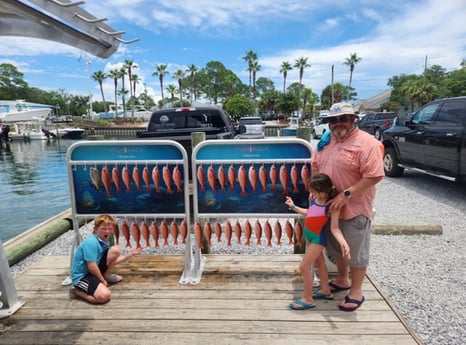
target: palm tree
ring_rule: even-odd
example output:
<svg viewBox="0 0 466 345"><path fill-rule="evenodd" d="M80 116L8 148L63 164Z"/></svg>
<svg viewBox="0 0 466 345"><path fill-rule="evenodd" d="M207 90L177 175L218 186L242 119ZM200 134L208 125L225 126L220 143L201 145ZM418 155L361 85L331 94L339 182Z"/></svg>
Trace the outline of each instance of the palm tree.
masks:
<svg viewBox="0 0 466 345"><path fill-rule="evenodd" d="M176 91L176 87L172 84L169 84L166 89L167 92L170 93L171 97L171 101L172 105L170 106L174 107L174 98L175 98L174 96Z"/></svg>
<svg viewBox="0 0 466 345"><path fill-rule="evenodd" d="M97 71L92 74L92 78L99 83L100 91L101 91L101 95L104 107L104 111L106 115L107 113L107 106L103 90L103 82L107 77L107 76L104 72L99 70L100 71Z"/></svg>
<svg viewBox="0 0 466 345"><path fill-rule="evenodd" d="M117 99L118 91L118 81L121 77L121 71L119 70L111 70L108 75L108 76L114 80L114 112L115 118L117 117L118 105L118 97Z"/></svg>
<svg viewBox="0 0 466 345"><path fill-rule="evenodd" d="M246 55L242 58L248 63L248 67L247 69L249 73L249 83L250 97L251 95L252 79L252 75L251 64L255 61L257 60L257 55L254 51L250 50L248 51L246 51Z"/></svg>
<svg viewBox="0 0 466 345"><path fill-rule="evenodd" d="M295 62L294 67L298 69L299 71L299 79L300 91L302 88L302 82L304 71L304 69L311 66L308 62L308 58L301 57L301 58L295 60Z"/></svg>
<svg viewBox="0 0 466 345"><path fill-rule="evenodd" d="M281 66L280 73L283 74L283 93L287 92L286 91L286 82L288 71L289 71L293 69L291 63L287 61L284 61Z"/></svg>
<svg viewBox="0 0 466 345"><path fill-rule="evenodd" d="M250 70L252 74L252 94L254 101L256 97L256 73L260 70L261 66L258 62L257 60L250 63Z"/></svg>
<svg viewBox="0 0 466 345"><path fill-rule="evenodd" d="M182 81L184 77L184 70L180 69L178 70L177 70L173 76L174 79L177 80L179 89L180 101L180 106L184 105L183 104L182 101Z"/></svg>
<svg viewBox="0 0 466 345"><path fill-rule="evenodd" d="M120 96L121 94L122 98L123 116L126 121L127 116L126 111L126 107L125 96L128 92L125 88L125 82L126 70L127 72L126 66L122 66L120 70L121 75L122 87L120 91Z"/></svg>
<svg viewBox="0 0 466 345"><path fill-rule="evenodd" d="M124 66L127 70L128 78L131 85L132 77L132 69L137 67L138 66L133 63L133 60L127 59L126 58ZM131 86L130 87L130 95L131 103L132 117L134 120L134 99L135 95Z"/></svg>
<svg viewBox="0 0 466 345"><path fill-rule="evenodd" d="M195 73L196 73L198 69L194 64L190 64L192 65L189 65L187 70L185 71L188 72L190 75L190 98L191 104L193 103L193 99L195 96Z"/></svg>
<svg viewBox="0 0 466 345"><path fill-rule="evenodd" d="M153 72L152 76L158 76L159 78L161 93L162 101L162 105L164 100L163 87L163 80L165 75L169 74L169 72L165 69L167 69L167 65L163 64L160 64L156 66L156 70Z"/></svg>
<svg viewBox="0 0 466 345"><path fill-rule="evenodd" d="M132 90L133 98L136 99L136 87L140 80L139 76L137 74L133 74L130 81L132 86ZM133 103L134 105L134 100ZM134 109L133 110L134 112Z"/></svg>
<svg viewBox="0 0 466 345"><path fill-rule="evenodd" d="M356 53L352 53L349 58L346 58L344 63L342 64L350 67L349 89L348 92L350 92L352 83L352 78L355 66L358 63L363 59L359 57L358 58Z"/></svg>

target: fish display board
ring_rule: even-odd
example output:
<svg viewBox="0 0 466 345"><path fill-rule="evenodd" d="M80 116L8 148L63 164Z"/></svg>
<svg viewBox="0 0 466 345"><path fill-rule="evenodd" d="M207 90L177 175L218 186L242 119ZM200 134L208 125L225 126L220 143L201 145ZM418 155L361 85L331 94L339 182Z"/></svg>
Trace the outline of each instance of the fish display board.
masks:
<svg viewBox="0 0 466 345"><path fill-rule="evenodd" d="M95 216L99 214L106 213L116 216L129 217L133 216L144 217L163 217L182 218L189 217L188 161L185 149L178 142L167 140L151 140L115 141L81 141L74 144L67 150L67 160L70 185L72 211L74 216Z"/></svg>
<svg viewBox="0 0 466 345"><path fill-rule="evenodd" d="M295 138L283 138L279 139L242 140L232 140L224 141L214 140L201 142L193 151L192 164L193 178L194 220L201 216L214 218L220 215L228 217L257 217L257 215L290 217L290 213L285 203L285 196L291 196L297 205L307 207L309 195L307 185L311 172L310 161L312 150L309 142Z"/></svg>

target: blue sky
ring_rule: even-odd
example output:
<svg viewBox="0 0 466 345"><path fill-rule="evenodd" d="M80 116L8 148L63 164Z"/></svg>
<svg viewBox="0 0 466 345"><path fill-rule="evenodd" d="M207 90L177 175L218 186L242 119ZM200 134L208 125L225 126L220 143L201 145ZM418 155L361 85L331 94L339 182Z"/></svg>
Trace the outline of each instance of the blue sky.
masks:
<svg viewBox="0 0 466 345"><path fill-rule="evenodd" d="M118 51L107 59L98 58L70 46L39 39L11 37L1 37L0 63L10 63L16 66L31 86L49 90L63 89L69 93L87 95L91 91L96 101L101 99L98 85L87 76L98 70L108 71L117 67L127 59L132 59L138 67L135 72L141 80L137 93L142 92L145 84L149 94L157 100L160 96L159 81L152 74L157 64L167 64L170 74L164 78L165 85L176 82L172 73L194 63L200 69L213 60L221 62L240 77L244 83L248 83L247 65L243 58L247 50L256 51L261 68L257 76L273 79L277 89L282 91L283 77L279 70L283 61L294 62L297 58L306 57L311 67L304 70L303 84L320 96L322 89L331 83L331 65L335 66L334 81L348 84L350 70L342 63L354 52L363 60L355 68L352 85L358 93L358 99L366 99L388 89L387 80L394 75L423 73L426 57L428 66L438 64L450 71L458 69L461 61L466 58L466 0L383 0L319 0L227 0L172 0L89 0L81 7L95 16L108 18L107 24L119 31L125 31L121 38L127 40L139 38L138 42L126 45L120 44ZM298 81L300 73L295 69L288 72L287 85ZM113 80L105 81L106 99L113 99ZM88 58L91 62L87 71L85 62Z"/></svg>

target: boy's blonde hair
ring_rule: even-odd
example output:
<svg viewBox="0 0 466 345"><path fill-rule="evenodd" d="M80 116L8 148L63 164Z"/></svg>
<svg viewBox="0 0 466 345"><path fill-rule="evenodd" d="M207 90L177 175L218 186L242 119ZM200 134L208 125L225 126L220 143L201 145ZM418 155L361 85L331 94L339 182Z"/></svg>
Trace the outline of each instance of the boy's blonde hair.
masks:
<svg viewBox="0 0 466 345"><path fill-rule="evenodd" d="M116 224L116 219L113 217L107 214L103 214L96 216L96 217L94 221L94 228L98 228L100 225L105 224L109 224L111 225Z"/></svg>

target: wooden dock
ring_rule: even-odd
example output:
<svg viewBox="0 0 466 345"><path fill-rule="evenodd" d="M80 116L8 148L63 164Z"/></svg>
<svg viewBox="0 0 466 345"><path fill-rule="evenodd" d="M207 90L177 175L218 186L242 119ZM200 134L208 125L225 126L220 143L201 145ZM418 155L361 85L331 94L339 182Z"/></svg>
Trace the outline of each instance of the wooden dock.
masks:
<svg viewBox="0 0 466 345"><path fill-rule="evenodd" d="M320 344L422 344L401 317L368 277L364 287L366 301L356 312L346 313L338 310L337 306L344 296L344 292L337 293L334 301L317 301L316 309L301 311L289 310L288 305L292 299L301 296L303 286L298 267L301 255L208 255L200 285L180 285L179 281L184 265L182 256L162 256L142 255L132 258L130 262L119 266L117 272L124 276L124 280L112 287L112 300L105 305L95 306L70 296L71 286L61 286L62 281L68 274L70 260L68 256L46 256L14 280L19 300L26 303L12 316L0 320L0 344L126 344L202 344L206 345L233 344L275 345Z"/></svg>

